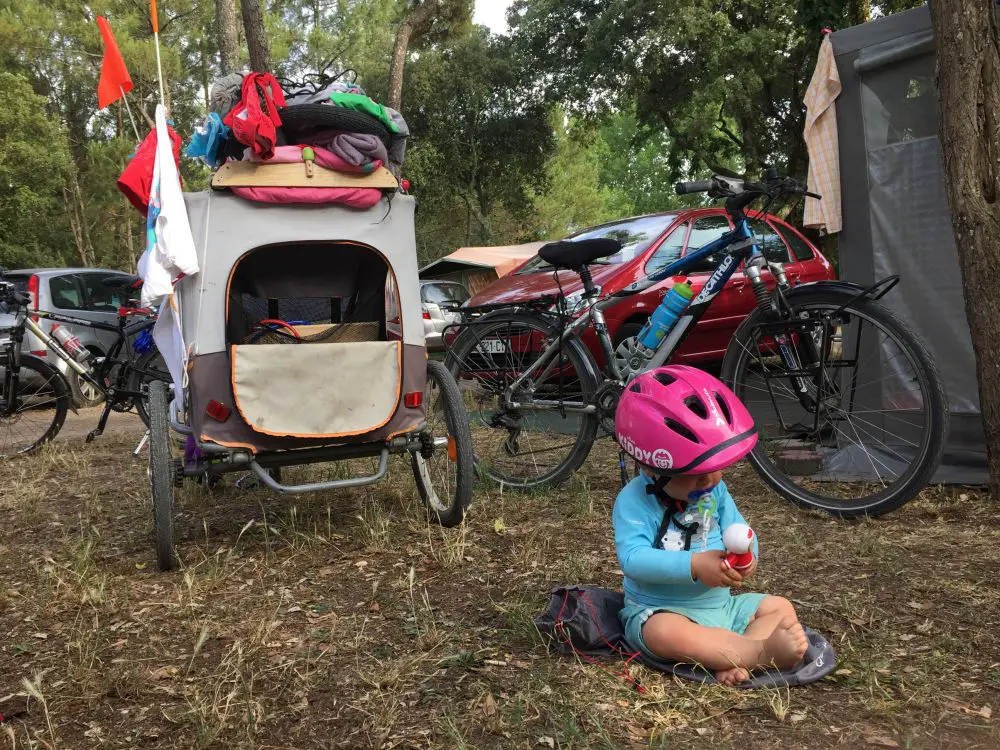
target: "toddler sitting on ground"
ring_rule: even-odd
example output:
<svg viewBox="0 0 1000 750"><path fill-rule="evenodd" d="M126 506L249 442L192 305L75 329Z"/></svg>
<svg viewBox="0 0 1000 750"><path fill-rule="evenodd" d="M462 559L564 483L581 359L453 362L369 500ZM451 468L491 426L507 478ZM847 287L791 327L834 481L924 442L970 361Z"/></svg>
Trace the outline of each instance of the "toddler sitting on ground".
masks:
<svg viewBox="0 0 1000 750"><path fill-rule="evenodd" d="M719 683L730 685L749 679L749 671L760 668L791 668L800 661L809 643L789 600L757 593L732 594L731 589L756 572L756 539L753 564L741 572L728 567L721 534L732 524L745 522L722 479L723 470L745 457L758 441L749 411L723 383L699 370L683 366L667 366L640 375L624 391L615 417L618 441L643 469L618 495L613 514L616 550L624 578L625 606L619 614L629 645L658 659L697 664L713 671Z"/></svg>

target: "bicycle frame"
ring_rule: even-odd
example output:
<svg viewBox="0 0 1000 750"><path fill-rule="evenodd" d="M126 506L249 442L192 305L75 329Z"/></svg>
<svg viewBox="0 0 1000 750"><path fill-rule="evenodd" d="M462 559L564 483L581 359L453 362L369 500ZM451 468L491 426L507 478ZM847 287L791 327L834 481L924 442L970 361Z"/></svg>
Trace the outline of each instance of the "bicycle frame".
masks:
<svg viewBox="0 0 1000 750"><path fill-rule="evenodd" d="M735 228L690 254L683 257L627 289L632 294L668 277L685 273L705 258L719 252L724 254L709 279L665 338L660 343L645 369L658 367L667 361L705 313L712 302L739 267L742 261L763 256L753 239L753 235L745 215L734 216ZM608 368L614 380L624 384L625 379L614 359L612 345L603 314L603 309L617 303L622 296L610 296L601 300L598 288L584 294L584 299L590 306L586 313L573 320L538 358L537 363L546 363L538 378L531 378L531 372L525 372L508 386L504 395L511 408L522 408L527 405L513 401L513 394L529 380L541 380L548 377L556 363L557 353L565 341L592 322L608 362ZM531 400L530 407L542 410L558 409L578 413L595 413L596 405L554 400Z"/></svg>
<svg viewBox="0 0 1000 750"><path fill-rule="evenodd" d="M105 398L105 406L97 426L88 436L88 442L103 432L113 406L124 400L143 397L144 393L127 387L129 376L133 373L145 375L146 371L135 366L131 356L124 360L119 358L131 334L147 329L153 325L153 321L144 320L132 325L125 325L121 322L115 325L77 318L68 315L46 311L32 311L30 315L22 310L13 330L22 332L11 340L12 351L8 358L15 363L13 367L8 367L5 376L6 393L11 394L15 393L19 372L19 353L24 330L30 331L50 350L66 363L68 367L86 382L98 390ZM63 347L59 341L45 332L33 318L41 318L116 333L118 338L97 367L80 363ZM109 374L116 365L120 365L115 383L106 386Z"/></svg>

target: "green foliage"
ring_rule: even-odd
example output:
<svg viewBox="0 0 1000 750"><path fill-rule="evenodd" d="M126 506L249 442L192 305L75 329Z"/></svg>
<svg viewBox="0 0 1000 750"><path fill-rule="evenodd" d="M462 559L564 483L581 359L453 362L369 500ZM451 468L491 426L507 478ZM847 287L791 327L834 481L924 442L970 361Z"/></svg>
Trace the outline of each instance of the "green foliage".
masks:
<svg viewBox="0 0 1000 750"><path fill-rule="evenodd" d="M595 147L601 165L600 182L614 195L617 215L653 213L673 209L684 203L674 192L673 170L669 158L673 148L672 141L664 130L642 125L633 111L612 114L600 128L600 138Z"/></svg>
<svg viewBox="0 0 1000 750"><path fill-rule="evenodd" d="M602 186L602 144L598 135L567 119L561 108L556 108L550 118L550 125L555 135L556 149L545 166L545 185L532 196L536 228L533 239L559 239L574 231L615 217L617 211L630 212L631 206L623 202L617 202L610 188Z"/></svg>
<svg viewBox="0 0 1000 750"><path fill-rule="evenodd" d="M418 199L417 236L422 264L467 244L503 244L558 236L603 220L671 209L699 199L674 196L673 181L720 168L752 172L768 161L801 176L805 171L802 96L811 74L822 25L841 27L865 4L846 0L516 0L511 10L512 34L500 38L470 23L474 0L441 0L437 14L413 28L405 72L402 108L412 132L404 170ZM148 3L135 0L0 0L0 93L6 94L0 120L0 262L7 266L72 263L132 268L143 246L143 221L114 187L136 140L122 104L96 110L96 87L104 48L94 19L101 14L110 20L136 87L128 96L142 136L148 131L159 92ZM352 70L372 97L384 100L394 39L400 24L423 0L267 0L265 21L277 74L293 81L318 71ZM161 48L173 124L185 139L204 114L204 100L219 69L214 0L171 0L159 3ZM204 189L210 174L198 164L181 161L187 189ZM919 0L875 0L873 10L884 13L911 7Z"/></svg>
<svg viewBox="0 0 1000 750"><path fill-rule="evenodd" d="M571 105L574 110L600 116L636 105L641 120L666 127L673 143L667 157L673 177L703 173L719 165L733 164L754 175L767 162L802 177L807 159L801 135L804 123L803 96L813 69L822 25L848 26L847 0L801 3L797 0L517 0L512 7L513 36L518 53L545 83L549 97ZM877 10L920 4L905 0L873 4Z"/></svg>
<svg viewBox="0 0 1000 750"><path fill-rule="evenodd" d="M60 239L66 229L60 205L69 159L66 137L58 124L45 113L46 100L33 92L27 80L11 73L0 71L0 97L6 104L0 108L0 265L11 268L50 262L61 262L64 250Z"/></svg>
<svg viewBox="0 0 1000 750"><path fill-rule="evenodd" d="M411 132L406 171L422 202L422 213L444 213L452 227L444 237L439 231L442 221L418 222L418 238L422 259L434 258L460 245L505 243L520 240L528 229L518 219L530 210L532 193L544 182L544 164L553 138L547 121L549 106L531 95L522 70L510 59L508 42L477 29L448 47L429 49L410 61L406 71L403 107ZM455 244L464 230L464 241Z"/></svg>

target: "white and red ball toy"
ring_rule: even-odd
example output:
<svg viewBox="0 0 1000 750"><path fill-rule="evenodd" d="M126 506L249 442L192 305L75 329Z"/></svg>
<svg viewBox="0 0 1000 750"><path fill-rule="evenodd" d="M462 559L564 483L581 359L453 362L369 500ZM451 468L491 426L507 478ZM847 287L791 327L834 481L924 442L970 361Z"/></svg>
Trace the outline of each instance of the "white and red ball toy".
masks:
<svg viewBox="0 0 1000 750"><path fill-rule="evenodd" d="M725 562L727 566L738 571L744 570L750 567L754 560L753 550L754 532L748 525L736 523L729 526L723 532L723 543L728 553Z"/></svg>

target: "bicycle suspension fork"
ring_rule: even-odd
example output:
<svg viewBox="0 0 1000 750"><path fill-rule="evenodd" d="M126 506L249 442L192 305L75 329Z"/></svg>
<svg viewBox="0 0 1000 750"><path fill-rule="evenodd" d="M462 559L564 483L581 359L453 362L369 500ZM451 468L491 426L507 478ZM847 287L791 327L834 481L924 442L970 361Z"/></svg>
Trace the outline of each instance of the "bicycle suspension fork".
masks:
<svg viewBox="0 0 1000 750"><path fill-rule="evenodd" d="M757 254L747 260L745 270L755 296L758 309L765 318L772 317L776 314L776 307L773 303L772 294L768 290L761 273L761 269L768 265L763 255ZM775 333L774 339L785 365L792 371L800 370L801 366L790 336L785 333ZM792 376L791 382L800 399L807 397L809 392L806 380L800 376ZM788 283L782 267L777 270L771 267L777 286L784 286Z"/></svg>

